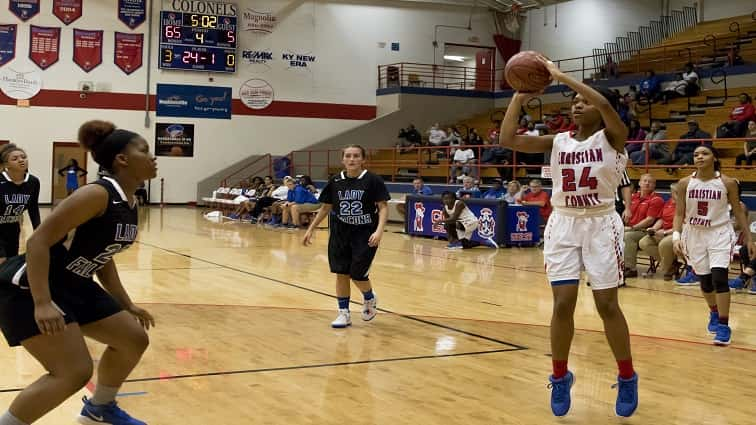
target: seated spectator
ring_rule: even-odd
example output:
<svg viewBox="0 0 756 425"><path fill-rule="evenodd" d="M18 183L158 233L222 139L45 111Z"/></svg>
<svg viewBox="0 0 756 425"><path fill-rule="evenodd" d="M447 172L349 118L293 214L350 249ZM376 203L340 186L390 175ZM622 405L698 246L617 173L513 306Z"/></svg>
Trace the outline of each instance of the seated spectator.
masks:
<svg viewBox="0 0 756 425"><path fill-rule="evenodd" d="M507 191L503 187L503 181L497 177L493 182L491 188L482 195L482 199L502 199Z"/></svg>
<svg viewBox="0 0 756 425"><path fill-rule="evenodd" d="M448 127L446 132L446 136L443 140L441 145L446 146L459 146L461 142L461 136L458 131L455 127Z"/></svg>
<svg viewBox="0 0 756 425"><path fill-rule="evenodd" d="M428 131L429 136L428 137L428 141L429 145L434 146L441 146L444 140L447 136L445 132L441 129L438 123L435 123Z"/></svg>
<svg viewBox="0 0 756 425"><path fill-rule="evenodd" d="M484 143L485 147L481 152L481 156L480 160L481 164L504 165L509 165L511 158L511 150L508 149L495 142L489 140ZM511 169L504 167L497 167L496 170L501 178L507 178L504 176L511 175Z"/></svg>
<svg viewBox="0 0 756 425"><path fill-rule="evenodd" d="M557 130L557 133L575 131L577 128L576 124L574 123L569 115L568 115L564 117L564 122L562 126Z"/></svg>
<svg viewBox="0 0 756 425"><path fill-rule="evenodd" d="M309 191L304 187L298 184L295 179L290 177L283 181L288 189L286 201L281 205L282 211L282 218L281 225L294 230L300 226L300 214L315 211L320 208L320 204L317 198Z"/></svg>
<svg viewBox="0 0 756 425"><path fill-rule="evenodd" d="M252 178L250 185L241 185L245 190L238 196L234 200L238 205L233 213L229 214L229 218L234 219L244 219L248 213L252 211L254 204L253 198L257 198L257 193L259 189L263 184L263 178L256 176Z"/></svg>
<svg viewBox="0 0 756 425"><path fill-rule="evenodd" d="M629 131L627 140L628 142L635 141L641 141L645 140L646 134L640 124L639 120L635 119L632 119L629 124ZM638 143L626 143L626 149L629 154L638 151L642 150L642 144Z"/></svg>
<svg viewBox="0 0 756 425"><path fill-rule="evenodd" d="M256 223L260 220L263 210L271 207L278 202L281 202L286 200L288 193L288 188L285 184L279 187L275 186L272 177L266 176L264 179L264 187L256 193L257 200L251 213L251 223ZM276 224L280 222L275 215L271 216L270 224Z"/></svg>
<svg viewBox="0 0 756 425"><path fill-rule="evenodd" d="M548 220L549 216L552 211L552 206L550 202L550 195L546 192L542 190L542 182L538 179L532 179L529 184L529 191L525 192L520 198L518 203L525 206L536 206L540 207L540 213L542 220L541 224L545 224Z"/></svg>
<svg viewBox="0 0 756 425"><path fill-rule="evenodd" d="M659 160L658 163L668 165L670 164L679 165L693 164L693 153L697 147L702 144L701 140L696 141L686 142L678 142L676 147L671 157ZM710 139L711 135L699 128L698 123L694 120L690 120L688 123L688 132L681 136L680 139ZM711 140L707 140L703 143L711 144Z"/></svg>
<svg viewBox="0 0 756 425"><path fill-rule="evenodd" d="M432 195L432 191L431 188L424 185L424 181L420 177L413 179L413 190L409 194L428 196ZM402 216L406 216L406 196L405 198L405 203L400 203L396 205L397 210Z"/></svg>
<svg viewBox="0 0 756 425"><path fill-rule="evenodd" d="M670 98L671 99L679 97L694 96L698 93L700 89L698 81L699 77L695 71L692 63L687 63L685 66L685 71L680 75L680 79L669 84L669 89L663 91L662 93L663 103L666 104Z"/></svg>
<svg viewBox="0 0 756 425"><path fill-rule="evenodd" d="M476 198L480 198L481 194L480 190L475 184L475 180L471 177L467 176L462 179L463 185L456 193L456 197L461 199Z"/></svg>
<svg viewBox="0 0 756 425"><path fill-rule="evenodd" d="M632 163L637 165L646 163L646 152L647 150L649 159L660 160L666 160L670 157L668 144L661 142L659 143L644 143L640 150L633 152L630 156ZM666 131L661 123L657 121L654 121L651 126L649 133L646 134L645 141L667 140Z"/></svg>
<svg viewBox="0 0 756 425"><path fill-rule="evenodd" d="M475 146L484 144L484 139L480 136L475 128L471 128L468 135L467 144L471 146Z"/></svg>
<svg viewBox="0 0 756 425"><path fill-rule="evenodd" d="M318 190L314 184L310 176L306 175L301 175L296 177L300 180L299 181L298 184L305 188L311 193L315 195L319 194L318 193Z"/></svg>
<svg viewBox="0 0 756 425"><path fill-rule="evenodd" d="M515 204L519 199L522 195L521 190L521 184L516 180L511 180L507 185L507 191L504 195L504 200L509 204Z"/></svg>
<svg viewBox="0 0 756 425"><path fill-rule="evenodd" d="M669 186L671 194L669 199L664 203L660 218L655 222L653 226L647 229L647 235L642 238L639 242L639 246L642 251L659 261L658 269L663 273L663 280L670 281L673 279L678 267L672 244L673 222L675 214L677 192L676 191L677 185L673 184Z"/></svg>
<svg viewBox="0 0 756 425"><path fill-rule="evenodd" d="M540 134L539 130L537 129L536 128L536 123L530 120L527 124L526 131L522 134L530 136L539 136Z"/></svg>
<svg viewBox="0 0 756 425"><path fill-rule="evenodd" d="M523 117L524 118L521 118L519 123L519 127L516 131L516 135L525 135L528 130L528 126L529 120Z"/></svg>
<svg viewBox="0 0 756 425"><path fill-rule="evenodd" d="M501 124L502 120L496 120L492 121L492 126L489 130L488 132L487 139L493 144L498 144L499 142L499 137Z"/></svg>
<svg viewBox="0 0 756 425"><path fill-rule="evenodd" d="M633 194L630 209L630 218L625 224L626 226L624 236L625 252L624 256L625 266L625 277L630 278L637 277L638 274L636 269L637 261L637 253L639 246L639 241L648 234L647 229L653 226L657 219L661 217L664 204L663 198L655 192L655 178L649 174L645 174L641 176L638 186L639 186L639 191Z"/></svg>
<svg viewBox="0 0 756 425"><path fill-rule="evenodd" d="M606 72L607 77L614 78L618 78L619 75L618 64L615 62L610 54L608 54L607 57L606 63L604 66L604 68Z"/></svg>
<svg viewBox="0 0 756 425"><path fill-rule="evenodd" d="M472 240L472 236L480 223L477 218L466 205L463 200L459 200L453 192L446 191L442 195L442 201L444 205L443 213L444 225L448 238L447 249L470 249L481 244Z"/></svg>
<svg viewBox="0 0 756 425"><path fill-rule="evenodd" d="M752 140L745 141L743 145L744 153L737 155L736 160L736 166L740 166L744 161L749 166L751 166L754 159L756 159L756 121L752 120L748 124L748 130L745 137L752 138L754 139Z"/></svg>
<svg viewBox="0 0 756 425"><path fill-rule="evenodd" d="M628 100L629 100L628 104L639 101L640 95L639 91L635 85L629 85L629 91L623 96Z"/></svg>
<svg viewBox="0 0 756 425"><path fill-rule="evenodd" d="M462 173L459 177L460 179L468 175L472 172L475 161L475 155L473 149L464 145L463 145L455 151L453 158L453 164L451 168L451 179L449 183L453 183L458 179L457 174L460 169Z"/></svg>
<svg viewBox="0 0 756 425"><path fill-rule="evenodd" d="M561 114L556 114L547 119L545 124L548 128L550 133L554 134L560 131L558 130L563 127L565 122L565 116Z"/></svg>
<svg viewBox="0 0 756 425"><path fill-rule="evenodd" d="M416 129L412 123L407 129L400 129L398 137L398 142L396 146L400 151L404 148L409 148L419 146L422 144L422 137L420 133Z"/></svg>
<svg viewBox="0 0 756 425"><path fill-rule="evenodd" d="M720 126L717 131L717 138L728 138L743 137L747 130L748 121L756 120L756 110L753 105L751 97L745 93L741 93L739 97L740 104L731 111L728 121Z"/></svg>
<svg viewBox="0 0 756 425"><path fill-rule="evenodd" d="M640 82L640 96L648 99L649 101L654 102L658 99L660 92L660 81L653 70L646 71L645 79Z"/></svg>

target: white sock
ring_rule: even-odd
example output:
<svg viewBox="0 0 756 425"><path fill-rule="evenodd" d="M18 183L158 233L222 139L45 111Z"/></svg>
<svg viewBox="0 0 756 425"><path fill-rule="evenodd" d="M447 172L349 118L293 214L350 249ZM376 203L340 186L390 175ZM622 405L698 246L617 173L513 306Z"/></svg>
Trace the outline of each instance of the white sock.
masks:
<svg viewBox="0 0 756 425"><path fill-rule="evenodd" d="M29 425L24 422L23 422L14 416L8 411L6 411L0 418L0 425Z"/></svg>

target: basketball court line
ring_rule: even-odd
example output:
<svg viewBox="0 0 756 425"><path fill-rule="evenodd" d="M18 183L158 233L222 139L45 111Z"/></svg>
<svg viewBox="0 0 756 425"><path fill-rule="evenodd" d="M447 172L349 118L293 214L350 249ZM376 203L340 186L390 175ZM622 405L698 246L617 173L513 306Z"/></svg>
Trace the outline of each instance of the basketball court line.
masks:
<svg viewBox="0 0 756 425"><path fill-rule="evenodd" d="M252 374L259 373L324 368L379 363L387 363L418 360L459 357L463 357L519 351L524 350L520 348L506 348L502 349L448 354L400 357L381 359L359 360L347 362L322 363L316 364L278 367L223 371L176 375L127 379L126 383L175 380L193 378L220 376ZM7 389L0 389L0 393L21 392L25 388L9 388ZM130 395L140 395L145 392L138 392L136 393L126 393Z"/></svg>
<svg viewBox="0 0 756 425"><path fill-rule="evenodd" d="M173 254L183 256L195 260L218 266L222 268L288 286L328 297L334 299L338 298L336 296L325 292L309 288L289 282L230 266L225 265L186 254L145 242L137 241L137 243L165 251ZM476 338L511 347L518 350L523 350L528 349L527 347L467 331L441 324L380 308L376 310L386 313L393 314L399 317L436 327L448 330ZM362 305L362 303L352 300L351 304Z"/></svg>

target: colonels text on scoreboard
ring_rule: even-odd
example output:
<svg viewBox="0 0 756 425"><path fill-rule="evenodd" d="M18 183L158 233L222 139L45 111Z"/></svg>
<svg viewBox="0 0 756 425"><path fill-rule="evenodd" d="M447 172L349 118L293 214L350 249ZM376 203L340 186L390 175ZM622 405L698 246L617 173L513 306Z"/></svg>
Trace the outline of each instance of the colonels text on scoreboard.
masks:
<svg viewBox="0 0 756 425"><path fill-rule="evenodd" d="M237 20L236 14L237 8L235 4L211 1L189 0L164 0L164 10L161 11L160 24L161 33L159 67L165 69L172 69L219 72L236 72Z"/></svg>

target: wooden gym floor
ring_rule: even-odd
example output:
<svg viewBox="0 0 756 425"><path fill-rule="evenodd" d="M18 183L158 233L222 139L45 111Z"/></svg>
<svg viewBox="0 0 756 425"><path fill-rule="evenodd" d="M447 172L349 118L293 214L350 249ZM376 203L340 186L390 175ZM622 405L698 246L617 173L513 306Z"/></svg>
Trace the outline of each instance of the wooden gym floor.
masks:
<svg viewBox="0 0 756 425"><path fill-rule="evenodd" d="M640 407L633 418L620 420L614 416L616 366L604 338L589 288L582 286L576 314L576 331L570 363L577 379L573 391L573 409L567 417L558 420L550 414L547 377L550 372L548 328L552 303L539 249L480 249L447 252L444 242L405 236L393 225L385 235L371 273L381 311L372 323L359 320L360 305L353 305L353 327L336 331L328 325L335 316L334 279L328 272L326 251L327 231L319 230L312 248L301 247L302 232L272 230L249 224L218 224L205 221L199 210L188 208L143 209L139 242L116 258L121 277L133 299L156 315L158 327L151 332L151 346L123 389L119 401L131 414L152 424L557 424L753 424L753 399L756 383L756 295L734 294L732 311L733 345L726 348L712 346L705 328L709 314L696 288L678 288L660 279L633 279L619 296L631 328L634 360L640 379ZM42 369L26 352L0 344L0 405L4 410L18 390L41 375ZM85 389L37 423L44 424L73 424ZM90 348L96 360L104 347L92 342Z"/></svg>

